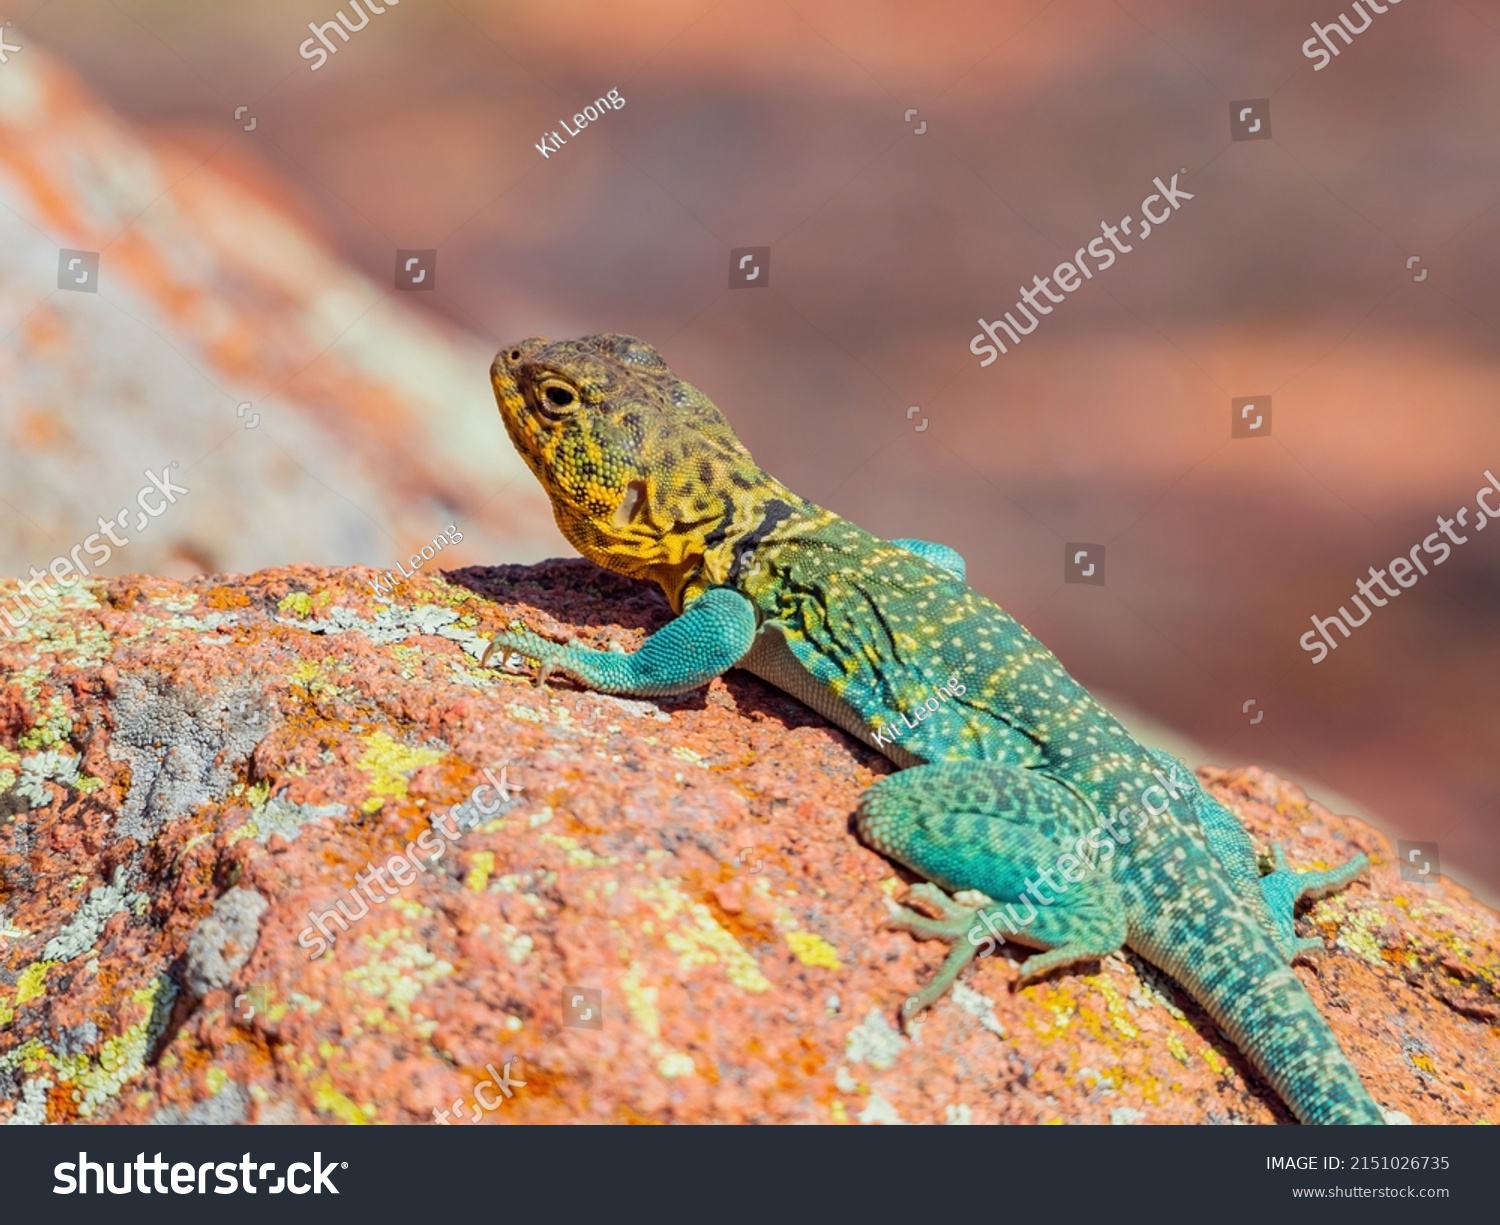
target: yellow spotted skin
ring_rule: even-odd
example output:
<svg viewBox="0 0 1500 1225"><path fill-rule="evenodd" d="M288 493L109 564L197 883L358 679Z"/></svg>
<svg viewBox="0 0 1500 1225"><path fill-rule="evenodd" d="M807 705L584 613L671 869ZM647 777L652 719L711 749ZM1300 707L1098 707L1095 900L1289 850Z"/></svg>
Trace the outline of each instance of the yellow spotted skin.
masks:
<svg viewBox="0 0 1500 1225"><path fill-rule="evenodd" d="M918 1009L936 1001L974 957L1001 938L1042 950L1024 963L1024 980L1129 947L1176 978L1207 1010L1300 1119L1310 1123L1381 1123L1384 1118L1288 964L1320 942L1296 938L1293 907L1302 896L1343 887L1366 865L1363 856L1327 873L1295 873L1275 847L1274 870L1262 876L1254 846L1236 819L1171 758L1138 743L1022 626L965 583L962 559L941 545L881 539L794 494L759 468L710 399L674 375L653 347L633 337L609 334L556 342L534 337L500 350L490 371L505 430L548 494L562 534L586 557L609 570L658 582L679 616L630 655L552 644L521 628L499 634L490 649L518 653L602 691L643 695L685 692L737 665L779 685L901 766L861 800L857 823L864 841L949 891L973 890L992 900L976 912L928 885L912 891L939 919L905 909L895 925L955 945L942 971L916 1000Z"/></svg>

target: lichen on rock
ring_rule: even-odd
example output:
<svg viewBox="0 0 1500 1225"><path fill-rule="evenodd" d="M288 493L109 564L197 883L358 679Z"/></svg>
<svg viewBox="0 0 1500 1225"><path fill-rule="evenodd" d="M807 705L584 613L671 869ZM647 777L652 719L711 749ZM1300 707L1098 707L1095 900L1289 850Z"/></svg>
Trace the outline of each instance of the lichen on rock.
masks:
<svg viewBox="0 0 1500 1225"><path fill-rule="evenodd" d="M511 1065L522 1086L484 1121L971 1122L1290 1122L1284 1107L1172 980L1126 953L1015 989L1016 948L978 962L908 1037L899 1028L901 1005L941 963L944 949L883 928L887 900L903 895L909 876L858 842L849 823L860 793L890 766L787 696L735 671L698 693L655 701L621 700L477 666L487 638L516 619L557 638L630 649L671 614L656 590L574 561L420 574L377 599L367 571L299 567L181 582L137 576L101 582L0 645L0 1121L421 1123L470 1093L488 1065ZM1500 1121L1500 928L1495 915L1450 882L1403 884L1386 838L1259 769L1202 769L1198 777L1238 812L1260 846L1279 840L1299 868L1370 853L1369 876L1302 912L1298 934L1324 940L1320 964L1295 968L1381 1105L1417 1122ZM342 900L345 929L317 957L300 937ZM480 791L493 776L525 788L496 807Z"/></svg>

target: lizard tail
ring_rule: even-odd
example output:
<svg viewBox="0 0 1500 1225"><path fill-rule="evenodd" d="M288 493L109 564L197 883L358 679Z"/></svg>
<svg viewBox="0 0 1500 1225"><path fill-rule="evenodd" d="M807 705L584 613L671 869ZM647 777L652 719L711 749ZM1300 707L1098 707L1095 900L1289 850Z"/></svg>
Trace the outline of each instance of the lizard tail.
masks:
<svg viewBox="0 0 1500 1225"><path fill-rule="evenodd" d="M1248 942L1245 923L1232 914L1224 916L1227 930L1206 944L1213 952L1194 965L1182 953L1165 953L1159 960L1144 949L1147 956L1189 990L1254 1067L1266 1079L1301 1122L1308 1124L1385 1124L1384 1112L1370 1095L1305 988L1267 940L1256 931Z"/></svg>

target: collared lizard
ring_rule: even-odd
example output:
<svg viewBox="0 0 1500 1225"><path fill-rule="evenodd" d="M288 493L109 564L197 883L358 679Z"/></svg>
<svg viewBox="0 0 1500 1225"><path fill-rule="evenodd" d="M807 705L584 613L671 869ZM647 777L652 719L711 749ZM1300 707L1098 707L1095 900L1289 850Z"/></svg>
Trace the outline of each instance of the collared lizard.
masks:
<svg viewBox="0 0 1500 1225"><path fill-rule="evenodd" d="M1382 1123L1385 1119L1289 964L1321 941L1296 938L1292 910L1299 897L1343 887L1367 866L1363 855L1332 871L1294 873L1278 846L1265 875L1246 831L1172 757L1140 745L1016 620L967 585L962 557L946 547L913 540L883 540L800 497L759 468L712 401L673 373L650 344L610 333L572 341L524 340L498 353L490 372L505 430L548 494L561 532L585 557L610 570L659 583L677 616L631 653L558 644L517 625L495 637L488 652L536 660L539 682L557 672L601 692L649 697L691 691L734 666L757 674L883 753L899 768L864 792L856 824L866 843L927 879L908 894L939 917L899 907L891 922L920 937L949 940L953 951L907 1015L937 1001L995 932L1042 951L1022 964L1021 982L1128 947L1182 984L1304 1123Z"/></svg>

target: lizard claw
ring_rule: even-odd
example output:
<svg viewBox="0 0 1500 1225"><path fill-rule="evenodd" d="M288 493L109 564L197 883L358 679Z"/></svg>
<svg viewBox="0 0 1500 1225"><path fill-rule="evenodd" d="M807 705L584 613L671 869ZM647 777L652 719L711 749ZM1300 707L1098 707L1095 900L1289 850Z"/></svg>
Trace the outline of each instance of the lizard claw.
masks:
<svg viewBox="0 0 1500 1225"><path fill-rule="evenodd" d="M480 667L491 666L489 660L498 651L500 655L499 662L493 666L506 669L513 658L536 660L542 666L539 681L544 680L550 669L547 663L546 643L522 624L515 623L508 629L497 634L489 643L480 659Z"/></svg>

